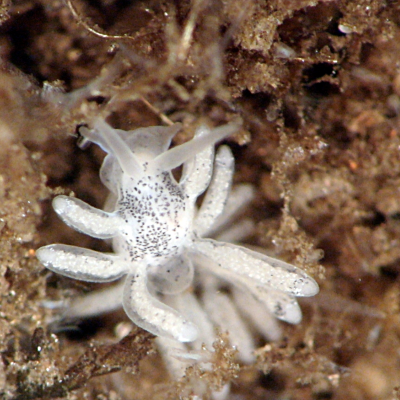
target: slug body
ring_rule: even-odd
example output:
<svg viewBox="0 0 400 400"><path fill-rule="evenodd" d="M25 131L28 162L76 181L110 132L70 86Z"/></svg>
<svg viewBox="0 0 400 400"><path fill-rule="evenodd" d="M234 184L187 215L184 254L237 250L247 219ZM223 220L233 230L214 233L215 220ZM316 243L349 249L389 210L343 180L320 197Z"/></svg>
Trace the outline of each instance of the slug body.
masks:
<svg viewBox="0 0 400 400"><path fill-rule="evenodd" d="M114 253L106 254L78 247L59 244L45 246L37 250L37 257L49 269L72 278L95 282L109 282L126 275L122 298L123 308L134 323L156 335L184 342L194 341L198 336L198 327L182 314L159 300L156 293L177 294L186 290L193 282L194 266L207 270L245 291L264 305L279 318L295 324L301 320L301 312L294 296L312 296L318 292L318 284L304 272L289 264L233 244L202 238L209 233L224 210L230 190L234 164L233 156L227 146L220 146L214 161L214 144L238 129L232 124L211 130L205 127L198 129L193 140L169 150L170 142L181 126L143 128L128 132L114 129L101 119L96 119L92 130L81 127L81 132L86 138L102 147L107 153L100 172L101 180L111 192L107 207L111 212L97 209L73 197L59 196L53 200L53 207L65 223L77 230L93 237L112 240ZM182 178L177 183L170 171L183 164ZM196 199L208 188L200 209L196 209Z"/></svg>

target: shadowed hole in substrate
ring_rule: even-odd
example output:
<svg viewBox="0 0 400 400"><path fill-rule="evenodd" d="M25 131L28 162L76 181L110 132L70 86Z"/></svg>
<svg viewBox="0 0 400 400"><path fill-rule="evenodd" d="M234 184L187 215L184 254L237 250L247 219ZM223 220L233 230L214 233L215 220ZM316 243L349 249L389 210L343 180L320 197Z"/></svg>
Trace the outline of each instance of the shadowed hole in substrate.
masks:
<svg viewBox="0 0 400 400"><path fill-rule="evenodd" d="M319 64L315 64L309 68L304 69L303 72L303 82L306 83L310 83L325 76L336 77L337 73L335 69L333 64L329 63L317 63Z"/></svg>
<svg viewBox="0 0 400 400"><path fill-rule="evenodd" d="M380 212L375 210L373 214L367 219L366 219L363 221L366 226L374 228L379 226L386 222L386 218L384 214Z"/></svg>
<svg viewBox="0 0 400 400"><path fill-rule="evenodd" d="M395 264L389 265L380 267L380 272L382 276L390 280L391 281L396 281L399 275L400 269L399 263L397 263Z"/></svg>
<svg viewBox="0 0 400 400"><path fill-rule="evenodd" d="M269 372L271 373L265 374L261 374L258 379L258 382L260 386L268 390L277 392L281 391L285 389L285 380L283 376L282 376L278 373L274 371Z"/></svg>
<svg viewBox="0 0 400 400"><path fill-rule="evenodd" d="M326 97L335 94L339 94L340 90L338 86L329 82L321 81L323 82L318 82L309 86L306 87L307 92L311 95L317 97Z"/></svg>
<svg viewBox="0 0 400 400"><path fill-rule="evenodd" d="M301 118L298 114L296 105L288 102L286 102L283 107L283 113L284 123L286 128L290 128L296 130L300 128L301 126Z"/></svg>
<svg viewBox="0 0 400 400"><path fill-rule="evenodd" d="M37 7L14 19L12 25L8 26L5 24L4 29L9 31L1 33L7 33L12 43L12 49L10 55L10 62L19 69L29 75L33 75L38 81L44 81L46 78L41 75L38 71L38 65L41 61L33 54L29 50L35 37L42 33L46 22L46 18L41 7Z"/></svg>
<svg viewBox="0 0 400 400"><path fill-rule="evenodd" d="M99 330L104 326L104 322L102 318L88 318L81 320L67 320L59 322L54 323L49 327L51 331L57 334L64 334L68 340L75 341L88 340L94 337Z"/></svg>
<svg viewBox="0 0 400 400"><path fill-rule="evenodd" d="M265 92L253 93L252 93L247 89L246 89L242 91L242 97L237 100L241 103L245 101L248 107L249 103L254 110L259 110L263 112L267 109L271 102L271 95Z"/></svg>

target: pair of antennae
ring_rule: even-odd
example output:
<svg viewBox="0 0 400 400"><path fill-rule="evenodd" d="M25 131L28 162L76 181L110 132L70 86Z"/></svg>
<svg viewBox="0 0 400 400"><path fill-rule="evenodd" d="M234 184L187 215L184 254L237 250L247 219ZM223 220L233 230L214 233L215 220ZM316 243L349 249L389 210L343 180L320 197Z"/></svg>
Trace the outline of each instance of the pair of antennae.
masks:
<svg viewBox="0 0 400 400"><path fill-rule="evenodd" d="M190 159L203 150L237 131L239 126L232 123L211 130L207 128L205 134L195 138L183 144L170 149L160 154L153 159L149 161L149 167L151 171L169 171L179 166ZM115 129L113 129L103 118L97 118L93 124L93 130L86 127L81 127L79 132L87 139L99 145L102 149L108 153L112 153L116 158L123 171L130 176L135 177L141 176L144 172L143 167L135 156ZM176 134L181 128L181 124L177 123L172 126L165 129L170 129L169 135Z"/></svg>

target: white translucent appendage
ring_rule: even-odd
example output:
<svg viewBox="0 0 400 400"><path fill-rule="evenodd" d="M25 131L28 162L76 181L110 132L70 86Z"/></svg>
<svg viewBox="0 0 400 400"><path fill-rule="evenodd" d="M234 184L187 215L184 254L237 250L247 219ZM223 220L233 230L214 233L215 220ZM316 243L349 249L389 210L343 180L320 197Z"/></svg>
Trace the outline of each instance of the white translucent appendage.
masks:
<svg viewBox="0 0 400 400"><path fill-rule="evenodd" d="M36 255L40 262L47 268L53 271L75 279L92 282L107 282L116 280L126 273L126 268L124 264L119 261L117 256L98 252L79 247L59 244L55 244L42 247L36 251Z"/></svg>
<svg viewBox="0 0 400 400"><path fill-rule="evenodd" d="M228 199L222 214L217 218L211 226L203 233L202 237L214 237L215 234L218 234L217 240L227 242L231 242L231 240L227 240L220 238L219 233L225 232L225 226L230 226L234 227L238 224L235 219L241 211L245 209L248 204L254 199L255 191L253 185L244 183L234 186L229 194ZM246 238L246 235L239 235L239 237L234 239L236 242L241 240L241 238Z"/></svg>
<svg viewBox="0 0 400 400"><path fill-rule="evenodd" d="M296 296L312 296L318 293L319 288L316 282L303 271L290 264L284 262L245 248L227 243L219 242L209 239L198 239L193 242L192 248L194 252L194 257L199 259L200 264L206 266L213 272L218 275L218 270L229 271L233 274L250 278L261 285L266 285L272 288L286 292Z"/></svg>
<svg viewBox="0 0 400 400"><path fill-rule="evenodd" d="M227 201L231 186L234 169L234 158L228 146L221 146L216 156L215 164L215 168L211 183L208 189L203 202L196 217L194 224L194 231L200 236L202 236L222 213Z"/></svg>
<svg viewBox="0 0 400 400"><path fill-rule="evenodd" d="M212 145L200 152L191 160L184 163L182 175L180 182L182 188L186 195L195 199L206 190L210 182L212 174L214 157L214 146ZM202 126L195 132L195 138L206 135L210 130L208 127Z"/></svg>
<svg viewBox="0 0 400 400"><path fill-rule="evenodd" d="M269 310L276 318L292 324L298 324L302 318L301 310L296 299L293 295L270 287L266 287L257 283L253 280L242 276L236 277L232 282L237 286L242 288L242 290L253 296Z"/></svg>
<svg viewBox="0 0 400 400"><path fill-rule="evenodd" d="M154 170L169 171L179 166L188 160L195 157L195 156L208 147L213 145L218 141L232 134L238 130L239 126L232 124L228 124L214 129L208 133L197 137L179 146L172 148L156 157L151 163L151 165Z"/></svg>
<svg viewBox="0 0 400 400"><path fill-rule="evenodd" d="M80 127L80 132L83 136L102 147L106 152L114 155L125 174L134 177L142 176L143 168L120 136L117 131L113 128L101 118L97 118L93 124L94 129L92 130L85 127Z"/></svg>
<svg viewBox="0 0 400 400"><path fill-rule="evenodd" d="M158 300L151 296L147 288L146 266L141 265L134 275L129 275L126 279L123 297L123 306L130 319L136 324L146 330L156 335L168 337L183 342L190 342L195 340L198 335L198 331L197 327L178 312L162 303Z"/></svg>
<svg viewBox="0 0 400 400"><path fill-rule="evenodd" d="M122 221L118 215L114 213L108 213L102 210L97 209L78 199L77 198L61 195L53 198L53 208L65 223L76 230L96 238L104 239L111 238L117 235L119 232Z"/></svg>

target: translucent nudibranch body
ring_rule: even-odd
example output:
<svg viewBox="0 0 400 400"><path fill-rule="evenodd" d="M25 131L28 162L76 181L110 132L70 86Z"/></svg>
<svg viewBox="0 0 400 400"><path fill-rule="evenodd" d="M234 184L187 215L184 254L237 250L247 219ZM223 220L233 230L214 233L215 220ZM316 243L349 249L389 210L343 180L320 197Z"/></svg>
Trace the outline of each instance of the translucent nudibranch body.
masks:
<svg viewBox="0 0 400 400"><path fill-rule="evenodd" d="M109 282L126 275L122 298L123 307L131 320L139 326L159 336L185 342L195 341L199 331L195 323L178 311L157 298L157 293L176 295L185 291L193 283L195 267L217 276L233 284L267 307L278 318L293 323L300 322L301 312L294 296L312 296L318 292L318 284L305 273L292 265L236 245L202 238L216 227L227 202L232 180L234 161L229 147L221 146L214 158L214 143L235 132L237 125L227 125L211 130L203 126L197 130L193 139L182 145L169 149L172 138L180 128L179 124L169 127L151 127L128 131L114 129L100 118L94 121L93 129L80 128L84 137L102 147L107 153L100 172L101 180L111 192L107 208L112 208L112 212L97 209L73 197L59 196L53 200L53 207L65 223L77 230L93 237L112 240L114 254L102 253L78 247L59 244L45 246L37 250L37 257L48 269L75 279L96 282ZM183 164L182 178L177 182L170 171ZM208 188L200 209L196 208L196 199Z"/></svg>

